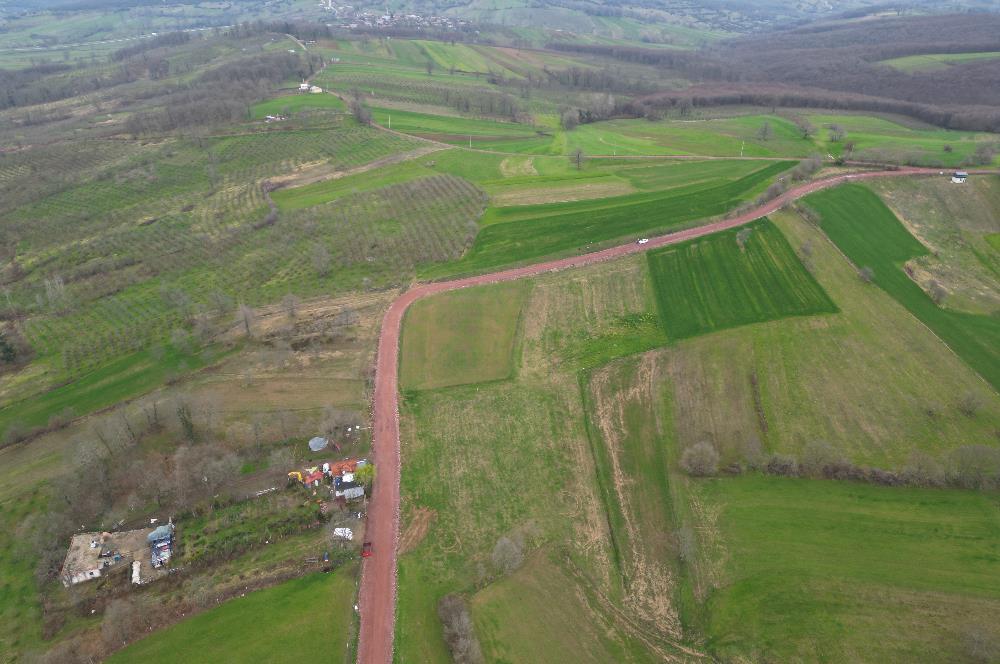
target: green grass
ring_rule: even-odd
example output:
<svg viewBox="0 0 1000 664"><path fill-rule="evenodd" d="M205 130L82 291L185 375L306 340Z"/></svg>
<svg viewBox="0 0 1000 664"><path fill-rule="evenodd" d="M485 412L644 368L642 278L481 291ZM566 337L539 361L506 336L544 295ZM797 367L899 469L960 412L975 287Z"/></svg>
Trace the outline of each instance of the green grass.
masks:
<svg viewBox="0 0 1000 664"><path fill-rule="evenodd" d="M401 371L400 384L403 389L428 389L509 378L513 370L515 340L522 307L531 288L524 282L513 282L446 293L418 301L408 311L401 344Z"/></svg>
<svg viewBox="0 0 1000 664"><path fill-rule="evenodd" d="M836 312L836 307L814 278L803 266L779 230L766 219L747 226L648 253L648 261L656 291L660 315L667 334L676 340L731 327L791 316ZM737 236L748 233L744 247L740 247Z"/></svg>
<svg viewBox="0 0 1000 664"><path fill-rule="evenodd" d="M846 185L809 196L805 201L821 214L821 228L856 266L874 269L874 283L881 287L938 335L948 346L996 388L1000 388L1000 319L994 316L971 314L947 310L936 305L923 290L910 279L901 267L909 259L927 254L928 250L907 231L895 216L871 190L857 185Z"/></svg>
<svg viewBox="0 0 1000 664"><path fill-rule="evenodd" d="M167 629L155 633L120 651L106 661L113 663L148 661L186 663L288 661L301 659L309 648L321 648L326 659L334 661L347 660L349 642L352 630L355 587L355 566L349 565L329 574L312 574L271 588L250 593L187 619Z"/></svg>
<svg viewBox="0 0 1000 664"><path fill-rule="evenodd" d="M880 61L880 64L886 65L905 72L918 72L942 70L957 65L984 60L990 60L1000 58L1000 52L988 52L951 53L931 54L907 56Z"/></svg>
<svg viewBox="0 0 1000 664"><path fill-rule="evenodd" d="M15 423L30 428L45 426L51 417L68 412L77 417L83 416L142 394L162 385L167 378L192 370L196 370L218 361L224 354L212 346L196 354L182 353L169 346L160 351L145 350L121 356L75 381L21 401L14 402L0 409L0 430L5 430Z"/></svg>
<svg viewBox="0 0 1000 664"><path fill-rule="evenodd" d="M989 245L998 253L1000 253L1000 233L993 233L986 236L985 238Z"/></svg>
<svg viewBox="0 0 1000 664"><path fill-rule="evenodd" d="M589 251L597 244L630 236L655 234L680 228L691 222L721 214L737 205L744 198L791 165L787 162L777 162L736 180L720 184L707 182L664 192L642 193L596 200L491 209L483 219L484 228L480 231L470 252L462 260L443 269L453 273L479 271L562 253Z"/></svg>
<svg viewBox="0 0 1000 664"><path fill-rule="evenodd" d="M343 101L337 96L330 94L318 94L299 93L277 97L266 100L253 105L250 110L252 119L262 119L267 115L280 115L295 114L303 111L320 110L345 111L346 107Z"/></svg>
<svg viewBox="0 0 1000 664"><path fill-rule="evenodd" d="M980 493L878 487L853 483L757 477L710 481L702 484L702 501L721 512L718 526L725 549L724 583L709 597L707 633L709 649L724 660L750 656L773 661L958 661L967 656L964 630L978 625L997 636L995 616L1000 607L1000 511L994 498Z"/></svg>

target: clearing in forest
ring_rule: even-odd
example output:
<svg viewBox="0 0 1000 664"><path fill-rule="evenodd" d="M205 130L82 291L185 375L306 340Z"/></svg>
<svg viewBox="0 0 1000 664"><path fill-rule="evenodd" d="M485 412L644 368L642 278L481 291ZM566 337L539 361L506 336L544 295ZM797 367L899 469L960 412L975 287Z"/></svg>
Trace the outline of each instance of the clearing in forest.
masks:
<svg viewBox="0 0 1000 664"><path fill-rule="evenodd" d="M816 280L803 266L779 230L766 219L747 226L650 253L648 259L655 286L661 318L667 334L673 338L684 338L745 324L761 322L791 316L836 312L836 307Z"/></svg>

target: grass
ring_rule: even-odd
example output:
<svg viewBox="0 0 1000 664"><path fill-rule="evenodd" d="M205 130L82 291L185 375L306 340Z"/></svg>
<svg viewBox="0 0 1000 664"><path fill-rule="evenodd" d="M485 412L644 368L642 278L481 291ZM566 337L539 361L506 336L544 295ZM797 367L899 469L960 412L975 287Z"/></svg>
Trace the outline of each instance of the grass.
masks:
<svg viewBox="0 0 1000 664"><path fill-rule="evenodd" d="M708 600L708 648L723 659L753 656L769 660L874 661L954 660L969 656L966 646L967 632L977 627L996 637L995 613L1000 609L1000 515L996 502L987 495L969 492L889 488L838 482L750 477L706 482L698 492L709 508L721 511L717 526L725 546L724 580Z"/></svg>
<svg viewBox="0 0 1000 664"><path fill-rule="evenodd" d="M529 286L524 282L513 282L452 292L421 300L414 304L407 314L401 345L401 371L400 384L403 389L427 389L510 378L513 370L516 333L519 323L521 310L529 292Z"/></svg>
<svg viewBox="0 0 1000 664"><path fill-rule="evenodd" d="M301 93L276 97L260 102L251 106L250 111L251 117L258 120L263 119L267 115L286 115L318 110L324 111L329 110L341 112L346 110L346 106L340 98L331 94L304 94Z"/></svg>
<svg viewBox="0 0 1000 664"><path fill-rule="evenodd" d="M857 185L847 185L808 196L806 202L821 214L821 228L856 266L874 269L873 282L883 289L938 335L946 344L995 388L1000 388L1000 320L993 316L970 314L946 310L936 305L924 291L907 276L901 267L907 260L927 254L927 249L910 234L894 215L871 190Z"/></svg>
<svg viewBox="0 0 1000 664"><path fill-rule="evenodd" d="M1000 52L988 52L951 53L931 54L907 56L880 61L880 64L886 65L905 72L922 72L946 69L952 66L975 62L1000 58Z"/></svg>
<svg viewBox="0 0 1000 664"><path fill-rule="evenodd" d="M596 200L491 209L484 218L483 225L469 253L459 261L442 269L450 273L475 272L563 253L588 251L598 244L631 236L651 235L680 228L692 221L722 214L790 166L788 162L777 162L736 180L722 183L698 183L664 192L641 193ZM439 276L440 270L428 271L427 276Z"/></svg>
<svg viewBox="0 0 1000 664"><path fill-rule="evenodd" d="M324 651L336 661L347 660L350 651L343 647L351 641L355 587L354 565L349 565L329 574L313 574L231 600L220 606L196 615L167 629L155 633L118 652L107 660L111 663L141 661L200 663L219 662L287 661L299 657L305 644L321 644Z"/></svg>
<svg viewBox="0 0 1000 664"><path fill-rule="evenodd" d="M0 409L0 429L6 429L15 423L27 428L46 426L52 417L70 413L73 417L83 416L145 393L160 386L168 379L186 371L196 370L218 361L223 355L218 348L208 348L197 354L184 353L168 346L158 350L145 350L122 356L75 381L21 401L16 401Z"/></svg>
<svg viewBox="0 0 1000 664"><path fill-rule="evenodd" d="M648 260L656 290L661 320L668 335L676 339L694 336L721 329L792 316L836 312L836 307L809 272L803 266L779 230L766 219L754 224L649 253ZM738 239L747 234L742 248Z"/></svg>

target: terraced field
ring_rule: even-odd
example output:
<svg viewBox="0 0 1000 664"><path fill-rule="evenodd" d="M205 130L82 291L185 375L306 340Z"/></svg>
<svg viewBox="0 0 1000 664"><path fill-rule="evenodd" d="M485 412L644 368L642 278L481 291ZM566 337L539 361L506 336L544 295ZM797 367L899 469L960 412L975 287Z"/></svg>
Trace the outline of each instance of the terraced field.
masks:
<svg viewBox="0 0 1000 664"><path fill-rule="evenodd" d="M779 230L766 219L748 226L648 253L649 266L656 291L661 320L670 338L679 339L730 327L791 316L836 312L836 307L809 272L803 266Z"/></svg>
<svg viewBox="0 0 1000 664"><path fill-rule="evenodd" d="M942 70L953 66L1000 58L1000 52L993 51L991 52L947 53L906 56L882 61L880 63L905 72L920 72Z"/></svg>

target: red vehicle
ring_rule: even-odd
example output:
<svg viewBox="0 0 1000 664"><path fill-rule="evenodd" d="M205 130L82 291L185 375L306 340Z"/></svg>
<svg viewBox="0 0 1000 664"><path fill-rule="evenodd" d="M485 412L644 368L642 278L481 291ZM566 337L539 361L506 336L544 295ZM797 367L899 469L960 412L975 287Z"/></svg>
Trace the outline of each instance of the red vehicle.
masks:
<svg viewBox="0 0 1000 664"><path fill-rule="evenodd" d="M364 542L362 546L361 555L363 558L372 557L372 546L371 542Z"/></svg>

